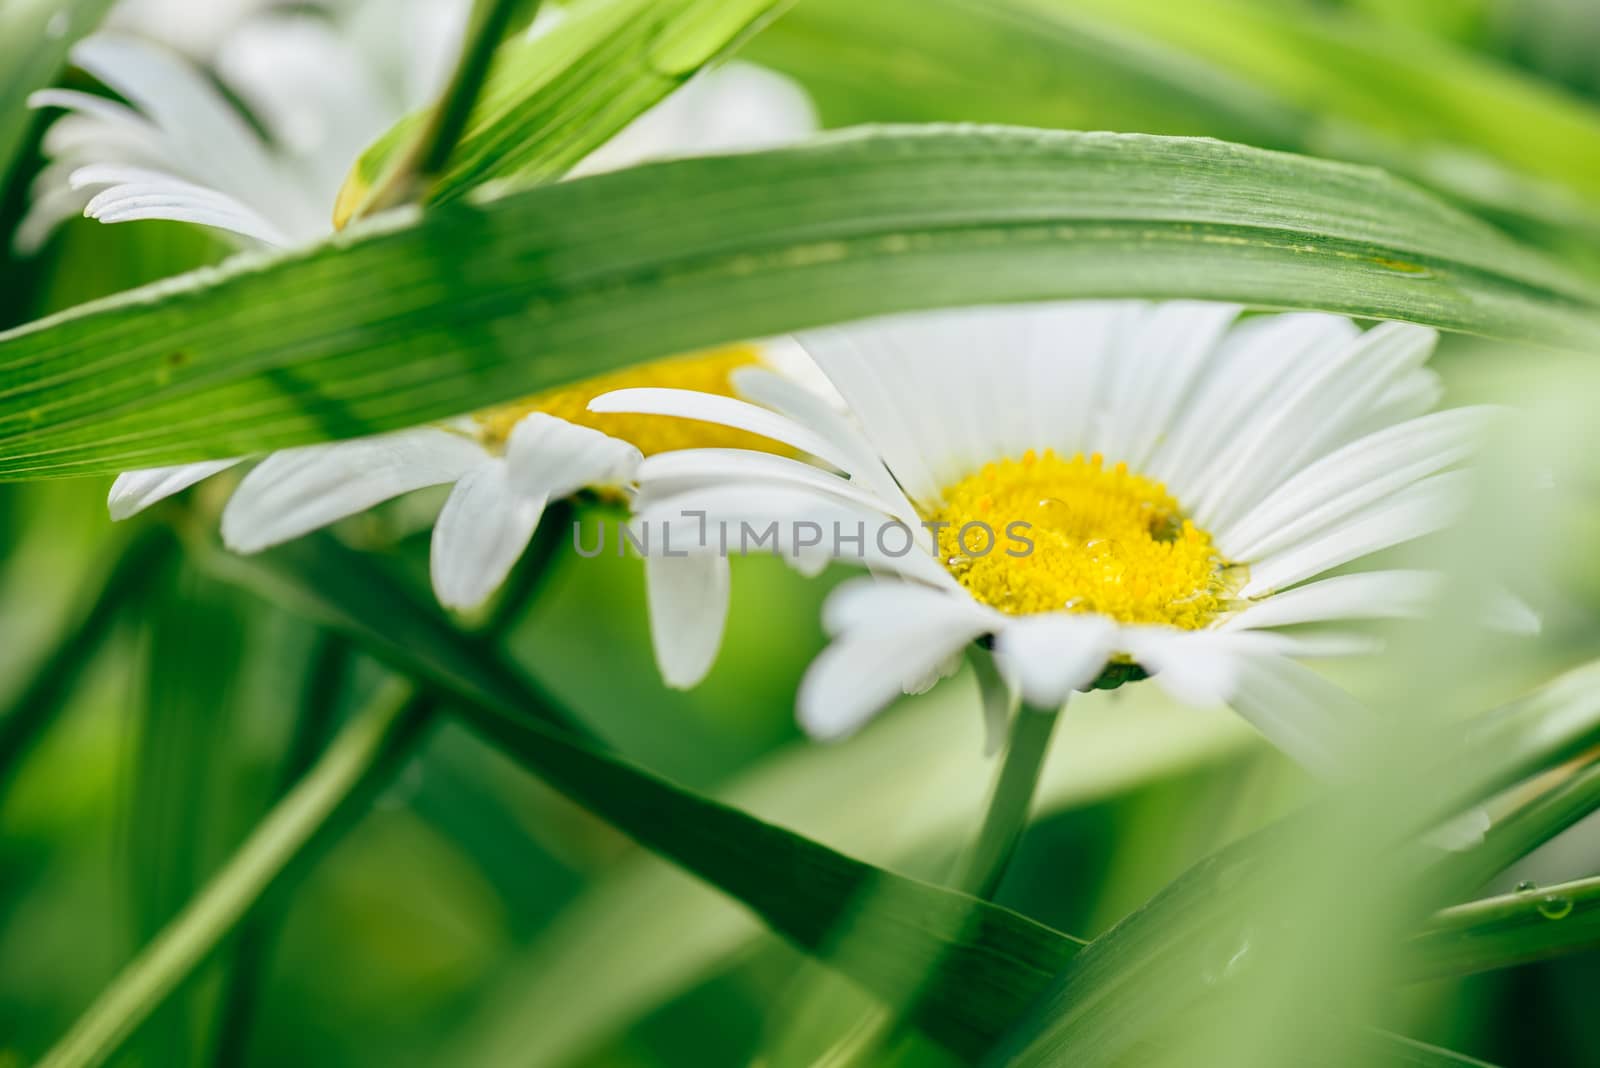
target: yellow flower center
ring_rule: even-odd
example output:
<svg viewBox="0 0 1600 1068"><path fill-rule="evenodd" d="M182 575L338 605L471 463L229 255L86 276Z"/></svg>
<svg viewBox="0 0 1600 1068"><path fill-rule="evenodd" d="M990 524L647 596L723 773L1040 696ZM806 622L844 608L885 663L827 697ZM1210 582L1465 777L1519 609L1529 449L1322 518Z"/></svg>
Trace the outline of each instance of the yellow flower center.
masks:
<svg viewBox="0 0 1600 1068"><path fill-rule="evenodd" d="M759 353L753 346L739 345L655 361L584 380L476 414L481 439L492 448L502 447L515 424L530 413L542 412L629 442L647 456L679 449L721 447L774 451L780 447L754 434L701 421L651 415L591 413L586 406L596 396L619 389L645 387L671 387L733 397L730 375L737 369L759 363Z"/></svg>
<svg viewBox="0 0 1600 1068"><path fill-rule="evenodd" d="M1048 450L1039 456L1030 450L1020 458L994 462L943 491L944 506L928 520L936 528L940 555L951 574L980 601L1011 615L1065 611L1101 614L1127 624L1165 624L1187 629L1203 628L1222 608L1235 574L1213 546L1209 535L1184 517L1178 503L1160 483L1129 471L1122 462L1108 469L1099 454L1065 460Z"/></svg>

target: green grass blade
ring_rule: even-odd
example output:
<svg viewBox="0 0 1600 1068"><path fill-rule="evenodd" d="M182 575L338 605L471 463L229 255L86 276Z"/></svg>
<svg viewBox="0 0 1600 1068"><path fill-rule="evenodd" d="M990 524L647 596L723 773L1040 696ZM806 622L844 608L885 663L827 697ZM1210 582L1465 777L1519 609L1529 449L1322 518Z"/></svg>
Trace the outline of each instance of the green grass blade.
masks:
<svg viewBox="0 0 1600 1068"><path fill-rule="evenodd" d="M485 181L514 176L548 181L562 174L794 0L595 0L579 6L552 30L534 38L512 40L501 47L465 131L433 189L433 200L454 200ZM417 137L428 116L419 113L402 120L361 156L341 192L334 217L341 227Z"/></svg>
<svg viewBox="0 0 1600 1068"><path fill-rule="evenodd" d="M268 256L253 255L0 334L0 479L85 474L262 450L389 429L478 408L640 360L867 315L948 305L1077 297L1183 296L1403 319L1450 329L1582 347L1600 336L1600 293L1496 232L1405 184L1371 170L1202 140L992 128L924 127L858 131L797 149L659 164L376 221L321 247Z"/></svg>

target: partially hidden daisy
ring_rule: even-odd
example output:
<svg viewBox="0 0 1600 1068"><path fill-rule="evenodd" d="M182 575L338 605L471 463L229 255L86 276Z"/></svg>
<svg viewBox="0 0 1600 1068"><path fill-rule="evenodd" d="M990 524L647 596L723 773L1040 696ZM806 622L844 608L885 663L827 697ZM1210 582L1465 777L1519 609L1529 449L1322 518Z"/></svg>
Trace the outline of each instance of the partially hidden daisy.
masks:
<svg viewBox="0 0 1600 1068"><path fill-rule="evenodd" d="M260 124L260 131L196 66L159 44L128 35L96 34L75 47L73 61L128 103L63 89L35 94L35 106L65 109L43 142L50 161L33 189L32 210L16 237L20 250L34 250L57 224L79 210L106 223L159 219L207 225L244 246L281 246L316 240L328 233L340 183L361 150L394 121L432 98L446 74L467 3L371 0L340 21L331 13L273 12L247 20L217 46L216 75ZM597 393L627 385L667 385L729 394L729 372L756 363L817 376L792 345L744 345L666 360L435 425L329 444L282 450L263 459L246 474L222 512L223 539L234 551L257 552L419 488L453 486L432 534L431 571L437 596L453 609L476 608L498 588L528 543L547 503L585 488L629 493L640 457L689 444L761 444L755 438L717 428L691 435L679 421L592 415L585 402ZM792 81L748 64L732 64L698 77L579 165L586 174L666 155L753 148L801 138L817 125L810 101ZM110 514L118 520L250 458L235 458L124 473L109 492Z"/></svg>
<svg viewBox="0 0 1600 1068"><path fill-rule="evenodd" d="M1433 412L1440 385L1424 364L1437 338L1428 328L1388 323L1364 331L1340 316L1295 313L1239 319L1240 308L1216 303L1085 302L947 311L895 317L810 333L798 339L846 401L849 415L831 412L796 387L757 369L735 377L752 402L669 389L630 389L596 398L593 411L671 415L761 433L821 462L729 449L696 449L655 456L641 465L637 524L695 548L694 559L659 562L712 588L691 615L653 621L670 631L656 646L668 682L692 686L711 664L725 611L724 554L758 547L817 564L834 558L864 564L881 577L846 582L824 608L832 643L811 667L797 699L800 722L817 737L847 735L903 692L931 686L974 641L993 648L1002 677L1027 704L1054 711L1074 692L1150 677L1183 702L1230 704L1287 753L1318 769L1330 768L1354 733L1355 700L1295 659L1370 650L1370 639L1313 625L1420 614L1441 579L1428 571L1385 569L1318 576L1447 525L1463 505L1467 460L1492 411L1478 407ZM1508 604L1505 622L1532 627L1526 612Z"/></svg>

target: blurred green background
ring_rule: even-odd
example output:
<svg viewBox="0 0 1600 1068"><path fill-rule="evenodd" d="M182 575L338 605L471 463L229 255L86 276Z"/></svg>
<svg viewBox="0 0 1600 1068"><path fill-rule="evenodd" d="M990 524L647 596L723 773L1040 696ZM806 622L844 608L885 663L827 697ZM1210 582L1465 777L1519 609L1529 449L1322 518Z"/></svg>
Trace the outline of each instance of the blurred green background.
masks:
<svg viewBox="0 0 1600 1068"><path fill-rule="evenodd" d="M798 954L758 928L736 905L636 849L460 729L446 726L298 886L141 1030L118 1064L715 1066L807 1064L859 1010ZM745 51L804 80L831 126L876 120L966 119L1197 134L1390 165L1587 271L1600 263L1600 11L1585 0L1356 0L1302 4L923 0L803 1ZM381 672L360 653L269 600L169 556L153 564L134 607L120 614L88 669L71 672L58 713L13 758L0 790L0 1067L36 1058L234 848L338 721L370 694ZM623 753L652 770L879 864L936 878L977 819L988 777L973 681L964 675L902 705L858 738L832 748L804 742L793 724L794 687L823 640L817 608L842 571L808 582L771 559L738 562L727 645L708 683L688 694L661 688L651 660L638 561L578 558L564 545L550 578L508 638L515 656ZM1135 908L1196 859L1291 808L1307 784L1230 715L1171 707L1149 686L1080 701L1063 727L1041 805L999 900L1064 931L1090 938ZM108 522L103 482L0 484L0 708L9 709L60 630L95 592L117 548L141 527ZM1382 1004L1384 1026L1507 1066L1600 1065L1600 953L1405 988ZM199 233L163 222L111 227L77 220L35 261L4 264L0 320L5 326L219 258L223 251ZM1506 648L1472 680L1481 709L1600 651L1600 510L1582 478L1564 487L1543 572L1546 631L1536 648ZM1450 338L1436 357L1450 400L1552 401L1594 385L1586 372L1546 356ZM411 500L345 525L341 538L388 557L424 591L429 500ZM1555 881L1600 871L1600 827L1581 824L1492 886ZM11 177L0 232L14 225L34 159ZM214 484L193 493L183 507L209 517L224 497ZM1567 449L1592 450L1586 426L1569 425ZM943 1055L916 1044L903 1057L936 1065ZM609 522L604 505L586 504L580 521Z"/></svg>

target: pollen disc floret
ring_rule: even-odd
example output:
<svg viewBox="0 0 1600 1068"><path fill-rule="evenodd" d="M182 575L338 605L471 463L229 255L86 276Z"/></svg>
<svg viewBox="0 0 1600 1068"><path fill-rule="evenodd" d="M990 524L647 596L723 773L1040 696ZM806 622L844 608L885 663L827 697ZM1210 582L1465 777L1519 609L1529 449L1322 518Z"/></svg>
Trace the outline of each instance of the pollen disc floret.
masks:
<svg viewBox="0 0 1600 1068"><path fill-rule="evenodd" d="M1050 449L1040 454L1030 450L1017 459L995 461L943 491L943 506L929 521L938 534L940 558L954 577L977 599L1008 614L1023 615L1061 611L1099 614L1124 623L1169 625L1187 629L1203 628L1215 617L1226 595L1229 571L1208 534L1183 515L1178 503L1160 483L1130 471L1124 463L1107 466L1099 454L1063 459Z"/></svg>

